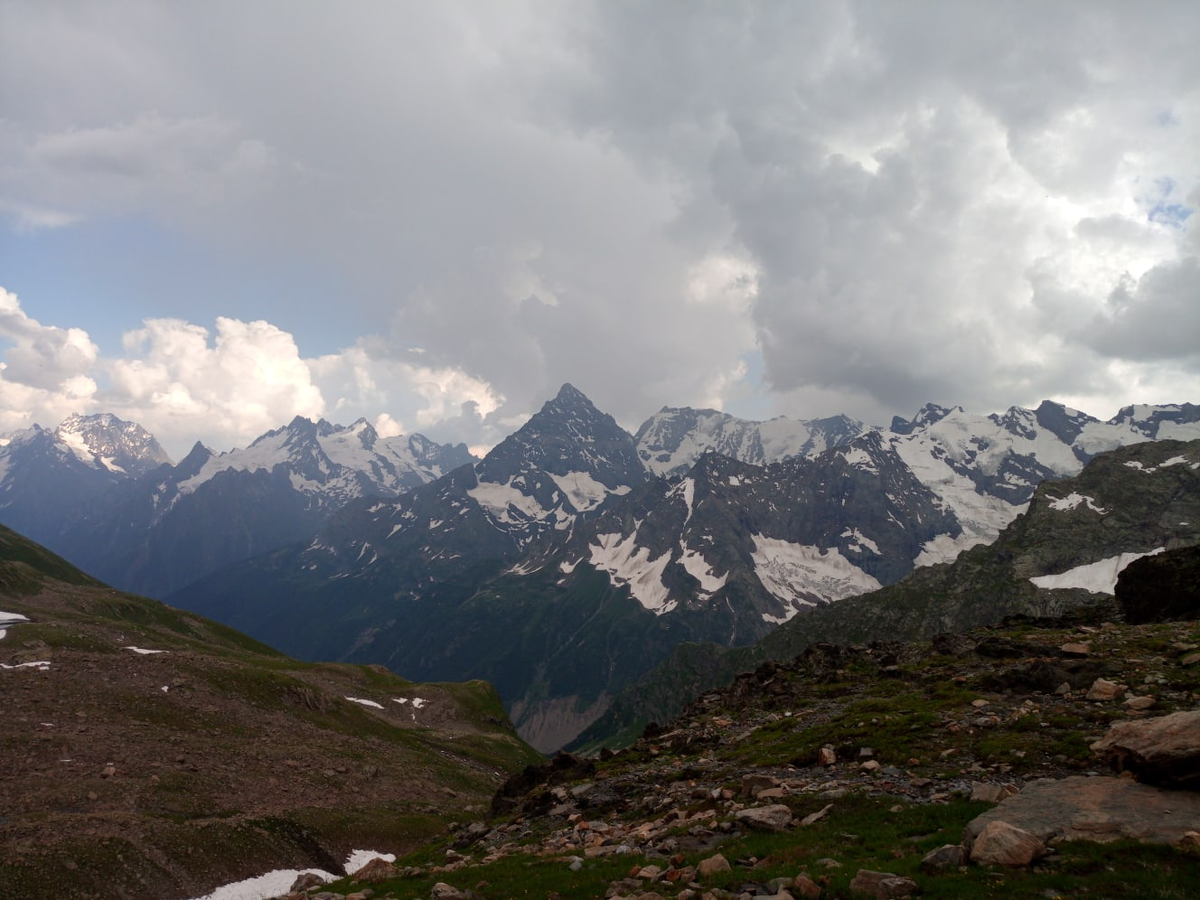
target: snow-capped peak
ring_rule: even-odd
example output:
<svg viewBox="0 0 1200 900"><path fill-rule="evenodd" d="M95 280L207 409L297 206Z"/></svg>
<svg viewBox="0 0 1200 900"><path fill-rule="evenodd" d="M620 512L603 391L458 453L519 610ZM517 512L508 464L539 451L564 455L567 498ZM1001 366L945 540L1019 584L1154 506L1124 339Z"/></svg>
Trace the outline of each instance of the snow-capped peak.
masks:
<svg viewBox="0 0 1200 900"><path fill-rule="evenodd" d="M86 415L73 414L62 421L54 431L55 438L67 447L82 462L117 474L137 477L165 463L170 464L170 459L154 437L140 425L122 420L110 413Z"/></svg>

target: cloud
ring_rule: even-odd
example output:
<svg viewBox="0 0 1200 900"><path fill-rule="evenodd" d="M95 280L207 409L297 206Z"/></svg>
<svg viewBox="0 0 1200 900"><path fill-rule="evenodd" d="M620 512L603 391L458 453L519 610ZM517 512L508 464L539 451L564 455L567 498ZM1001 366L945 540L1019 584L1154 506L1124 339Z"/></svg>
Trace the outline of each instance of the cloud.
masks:
<svg viewBox="0 0 1200 900"><path fill-rule="evenodd" d="M1185 300L1200 236L1192 210L1200 208L1200 56L1193 51L1200 9L1187 4L1066 3L895 5L834 0L817 4L396 4L335 9L266 3L214 8L125 2L118 11L13 2L0 9L0 85L33 85L2 94L0 214L46 262L18 285L25 296L79 294L77 327L98 336L134 327L145 339L92 378L136 408L211 411L229 441L273 411L318 409L340 420L360 415L481 445L495 441L569 380L630 429L661 404L722 406L738 414L812 416L846 412L880 422L934 400L985 410L1066 395L1116 407L1134 385L1196 390L1200 364L1181 344L1193 320ZM293 384L239 385L216 370L217 391L247 391L245 409L208 392L153 348L177 344L203 364L256 346ZM192 328L226 319L248 329L242 337ZM291 340L290 346L250 327L261 320ZM1180 326L1156 343L1154 322ZM102 286L107 304L91 302L87 286Z"/></svg>
<svg viewBox="0 0 1200 900"><path fill-rule="evenodd" d="M1081 331L1080 339L1102 354L1128 361L1172 360L1179 364L1197 364L1200 360L1200 261L1193 256L1154 266L1139 279L1125 276L1109 296L1105 310L1094 317Z"/></svg>
<svg viewBox="0 0 1200 900"><path fill-rule="evenodd" d="M39 420L57 422L72 412L93 402L98 386L89 375L97 360L98 349L85 332L76 328L65 329L43 325L25 314L16 295L0 287L0 336L7 344L0 367L0 430L11 431L28 427Z"/></svg>

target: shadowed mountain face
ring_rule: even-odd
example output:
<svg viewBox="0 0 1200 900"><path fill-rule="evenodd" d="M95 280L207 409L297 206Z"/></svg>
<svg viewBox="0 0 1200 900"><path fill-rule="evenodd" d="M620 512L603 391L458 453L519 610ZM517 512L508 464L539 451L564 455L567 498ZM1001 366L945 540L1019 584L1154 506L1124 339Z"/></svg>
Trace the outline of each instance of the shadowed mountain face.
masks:
<svg viewBox="0 0 1200 900"><path fill-rule="evenodd" d="M1080 471L1089 448L1147 435L1069 413L1076 447L1037 423L1054 412L1011 410L1004 416L970 417L959 410L927 408L902 433L870 431L839 447L762 466L704 452L682 477L644 480L630 438L569 384L531 420L472 469L464 468L393 501L352 503L314 541L204 581L173 597L173 602L205 612L297 654L383 662L418 678L481 677L496 683L523 735L542 750L560 746L605 712L614 694L631 684L683 641L712 641L728 646L752 643L799 613L894 583L919 565L946 558L994 536L1023 509L1039 479ZM703 420L664 411L641 435L657 434L662 447L699 446L698 432L665 427L672 417L694 424Z"/></svg>
<svg viewBox="0 0 1200 900"><path fill-rule="evenodd" d="M1114 617L1119 615L1115 596L1125 572L1174 584L1200 544L1200 442L1157 441L1137 444L1096 457L1074 478L1044 483L1037 488L1028 508L990 544L975 546L950 563L918 568L898 583L796 616L754 646L725 651L715 645L683 647L613 703L611 710L580 739L590 745L636 733L642 723L668 719L702 689L726 682L733 674L766 659L789 659L815 642L863 643L875 640L916 640L990 624L1012 615L1055 616L1080 606L1102 608ZM1126 594L1137 596L1132 578Z"/></svg>
<svg viewBox="0 0 1200 900"><path fill-rule="evenodd" d="M711 410L663 409L631 436L569 384L482 461L421 437L381 439L365 420L343 427L299 418L242 449L216 455L199 445L178 466L156 465L136 479L103 463L120 457L132 472L134 451L119 455L114 434L137 426L63 424L47 451L96 481L53 513L51 545L103 579L207 613L301 657L384 663L417 678L485 678L496 683L524 735L544 750L558 746L603 713L613 698L686 640L748 645L798 615L896 582L915 568L953 559L966 549L989 543L1022 512L1043 480L1073 476L1098 452L1172 436L1200 435L1200 410L1193 406L1131 407L1107 423L1054 403L983 417L932 404L883 431L844 418L750 423Z"/></svg>
<svg viewBox="0 0 1200 900"><path fill-rule="evenodd" d="M346 427L296 417L288 426L266 433L247 448L216 454L199 444L177 465L172 467L154 438L138 426L107 415L68 418L53 433L36 427L12 437L0 451L0 521L25 531L89 571L122 588L161 597L216 569L312 536L335 510L357 496L394 496L473 460L465 448L438 445L419 435L382 439L364 419Z"/></svg>
<svg viewBox="0 0 1200 900"><path fill-rule="evenodd" d="M538 758L512 731L495 690L485 684L416 684L379 667L299 663L217 623L105 587L37 545L0 526L0 672L4 701L0 739L4 749L0 782L0 897L121 896L139 898L198 896L221 884L283 866L336 871L355 847L411 847L444 829L449 819L484 810L502 778Z"/></svg>

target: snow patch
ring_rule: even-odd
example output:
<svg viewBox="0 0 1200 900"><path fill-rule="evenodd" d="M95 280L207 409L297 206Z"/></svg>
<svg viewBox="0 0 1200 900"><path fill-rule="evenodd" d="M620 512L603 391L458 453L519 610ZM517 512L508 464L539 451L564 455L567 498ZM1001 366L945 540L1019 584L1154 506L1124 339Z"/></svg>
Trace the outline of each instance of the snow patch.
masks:
<svg viewBox="0 0 1200 900"><path fill-rule="evenodd" d="M1165 551L1164 546L1150 551L1141 553L1125 553L1089 564L1076 567L1061 573L1029 578L1036 586L1049 589L1064 589L1079 588L1093 592L1114 595L1116 582L1121 571L1136 559L1156 555Z"/></svg>
<svg viewBox="0 0 1200 900"><path fill-rule="evenodd" d="M964 551L984 542L983 538L976 534L971 534L965 531L955 538L948 534L941 534L923 544L921 551L913 561L914 567L919 567L953 561Z"/></svg>
<svg viewBox="0 0 1200 900"><path fill-rule="evenodd" d="M857 528L847 528L839 537L849 537L853 542L848 549L857 552L861 553L864 548L869 550L876 555L882 555L877 544L872 540L863 535Z"/></svg>
<svg viewBox="0 0 1200 900"><path fill-rule="evenodd" d="M714 575L711 565L706 561L701 553L688 548L685 542L681 540L681 555L678 561L681 566L700 583L701 589L704 593L704 599L724 587L728 576L727 574L719 576Z"/></svg>
<svg viewBox="0 0 1200 900"><path fill-rule="evenodd" d="M763 587L785 605L784 622L805 606L815 606L818 601L834 601L881 588L879 581L851 563L834 547L824 551L814 547L756 535L752 535L755 547L752 553L756 573ZM767 619L764 613L764 620L778 623L778 617Z"/></svg>
<svg viewBox="0 0 1200 900"><path fill-rule="evenodd" d="M466 492L470 496L497 521L506 524L522 524L530 520L539 520L546 516L547 512L534 497L527 495L513 485L516 475L503 484L482 481Z"/></svg>
<svg viewBox="0 0 1200 900"><path fill-rule="evenodd" d="M1191 465L1191 468L1197 468L1200 463L1194 464L1185 456L1175 456L1161 463L1157 466L1147 467L1143 465L1140 461L1125 461L1124 466L1140 471L1146 474L1152 474L1156 472L1160 469L1171 467L1177 465Z"/></svg>
<svg viewBox="0 0 1200 900"><path fill-rule="evenodd" d="M656 559L651 560L649 548L636 546L637 529L625 539L618 533L597 535L598 543L589 545L590 561L597 569L607 572L614 587L628 586L634 598L646 608L659 616L675 609L677 601L669 599L669 592L662 580L662 575L670 559L670 552L665 552Z"/></svg>
<svg viewBox="0 0 1200 900"><path fill-rule="evenodd" d="M853 447L846 450L841 453L847 464L852 467L858 468L871 473L878 474L878 469L873 458L863 448Z"/></svg>
<svg viewBox="0 0 1200 900"><path fill-rule="evenodd" d="M4 639L7 633L7 627L29 621L27 616L19 614L0 611L0 639Z"/></svg>
<svg viewBox="0 0 1200 900"><path fill-rule="evenodd" d="M1108 510L1098 506L1093 498L1076 493L1071 493L1067 497L1056 499L1049 504L1050 508L1057 511L1069 511L1075 509L1081 504L1086 502L1087 508L1101 515L1107 514Z"/></svg>
<svg viewBox="0 0 1200 900"><path fill-rule="evenodd" d="M551 478L577 512L586 512L595 508L605 501L610 494L623 495L630 491L629 487L623 485L612 490L595 479L589 473L572 471L562 475L550 474Z"/></svg>
<svg viewBox="0 0 1200 900"><path fill-rule="evenodd" d="M149 655L169 652L163 650L142 648L130 645L122 648L125 649L130 650L140 655Z"/></svg>
<svg viewBox="0 0 1200 900"><path fill-rule="evenodd" d="M31 668L40 671L47 671L50 667L51 663L48 661L33 661L31 662L21 663L14 665L9 665L0 663L0 668L7 670L12 670L24 668Z"/></svg>
<svg viewBox="0 0 1200 900"><path fill-rule="evenodd" d="M192 900L261 900L285 895L300 874L315 874L327 882L335 880L340 876L317 868L301 869L274 870L265 874L219 887L212 892ZM377 856L389 862L395 862L395 854L364 850L354 850L346 860L345 871L352 875Z"/></svg>
<svg viewBox="0 0 1200 900"><path fill-rule="evenodd" d="M365 706L380 709L384 709L380 703L368 699L346 696L345 699L351 702Z"/></svg>

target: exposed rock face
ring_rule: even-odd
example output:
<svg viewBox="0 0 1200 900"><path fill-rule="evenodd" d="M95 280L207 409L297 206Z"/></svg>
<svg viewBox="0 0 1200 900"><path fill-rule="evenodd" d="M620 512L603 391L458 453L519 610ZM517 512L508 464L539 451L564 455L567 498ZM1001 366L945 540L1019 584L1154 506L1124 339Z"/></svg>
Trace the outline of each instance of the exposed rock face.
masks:
<svg viewBox="0 0 1200 900"><path fill-rule="evenodd" d="M1118 771L1131 771L1140 781L1150 784L1193 789L1200 788L1200 711L1191 710L1154 718L1114 723L1105 737L1091 745L1091 749L1102 756Z"/></svg>
<svg viewBox="0 0 1200 900"><path fill-rule="evenodd" d="M1041 779L1030 783L1020 793L1010 797L970 822L964 832L964 843L971 847L990 822L1004 822L1031 833L1044 842L1056 838L1105 842L1126 838L1155 843L1171 843L1180 839L1200 821L1200 795L1187 792L1168 792L1127 779L1077 776L1059 780Z"/></svg>
<svg viewBox="0 0 1200 900"><path fill-rule="evenodd" d="M1134 624L1159 621L1190 620L1200 618L1200 545L1172 550L1161 554L1136 560L1120 573L1115 590L1116 597L1122 608L1127 622Z"/></svg>

